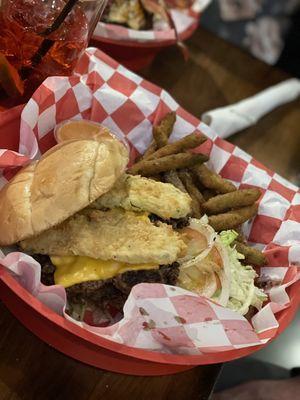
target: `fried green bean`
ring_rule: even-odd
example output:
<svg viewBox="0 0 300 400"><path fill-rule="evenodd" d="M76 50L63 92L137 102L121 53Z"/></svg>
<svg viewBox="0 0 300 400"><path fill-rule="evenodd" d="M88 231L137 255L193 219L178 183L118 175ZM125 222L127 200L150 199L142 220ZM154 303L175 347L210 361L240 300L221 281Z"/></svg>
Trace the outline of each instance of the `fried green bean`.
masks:
<svg viewBox="0 0 300 400"><path fill-rule="evenodd" d="M172 184L180 190L184 192L187 192L185 187L179 177L177 171L173 170L169 170L171 171L168 171L163 174L164 180L166 182Z"/></svg>
<svg viewBox="0 0 300 400"><path fill-rule="evenodd" d="M222 178L222 177L208 169L205 165L201 165L194 167L193 170L199 180L206 188L214 190L218 193L227 193L232 192L236 190L235 186L230 182Z"/></svg>
<svg viewBox="0 0 300 400"><path fill-rule="evenodd" d="M252 264L257 266L261 266L266 264L267 262L265 255L259 250L255 248L246 245L240 242L236 241L234 243L237 251L245 256L245 260L242 260L248 264Z"/></svg>
<svg viewBox="0 0 300 400"><path fill-rule="evenodd" d="M186 136L172 143L165 145L166 146L160 148L150 155L143 158L148 160L160 158L169 155L184 152L185 150L197 147L206 141L208 139L204 136L200 136L199 134L193 133L191 134Z"/></svg>
<svg viewBox="0 0 300 400"><path fill-rule="evenodd" d="M239 226L234 229L235 231L238 235L236 239L234 239L238 242L242 243L246 243L247 240L246 239L242 231L242 227L240 226Z"/></svg>
<svg viewBox="0 0 300 400"><path fill-rule="evenodd" d="M218 232L224 230L233 229L243 223L255 216L258 208L257 204L253 204L253 205L230 211L217 215L213 215L209 217L209 224Z"/></svg>
<svg viewBox="0 0 300 400"><path fill-rule="evenodd" d="M172 132L176 119L176 113L174 112L170 112L161 120L159 124L153 127L153 133L154 141L156 142L157 148L160 148L166 145L168 141L168 139Z"/></svg>
<svg viewBox="0 0 300 400"><path fill-rule="evenodd" d="M202 194L199 190L194 183L191 175L189 171L187 170L180 170L178 173L180 178L184 185L188 193L196 199L199 204L201 204L205 202L205 200Z"/></svg>
<svg viewBox="0 0 300 400"><path fill-rule="evenodd" d="M178 173L180 179L183 183L186 189L192 200L192 212L193 210L192 216L196 218L200 218L203 214L201 206L201 204L205 201L201 193L195 185L191 176L188 170L180 170Z"/></svg>
<svg viewBox="0 0 300 400"><path fill-rule="evenodd" d="M201 208L199 203L194 197L190 195L191 199L192 199L192 203L191 208L192 206L192 212L191 216L194 218L200 219L203 214L201 210Z"/></svg>
<svg viewBox="0 0 300 400"><path fill-rule="evenodd" d="M141 174L139 175L149 176L175 169L180 169L190 167L203 162L207 161L208 157L202 154L182 153L170 155L158 159L150 160L142 160L132 166L127 172L134 175Z"/></svg>
<svg viewBox="0 0 300 400"><path fill-rule="evenodd" d="M213 190L207 189L205 189L201 191L203 194L203 196L205 200L206 201L216 196L216 192Z"/></svg>
<svg viewBox="0 0 300 400"><path fill-rule="evenodd" d="M139 161L142 160L146 159L151 155L157 150L157 145L155 141L153 140L152 140L149 146L145 152L140 158Z"/></svg>
<svg viewBox="0 0 300 400"><path fill-rule="evenodd" d="M226 211L232 209L239 208L251 205L257 201L261 194L260 190L254 188L249 189L242 189L234 191L229 193L223 194L218 195L212 198L205 202L202 206L204 210L207 214L218 214Z"/></svg>

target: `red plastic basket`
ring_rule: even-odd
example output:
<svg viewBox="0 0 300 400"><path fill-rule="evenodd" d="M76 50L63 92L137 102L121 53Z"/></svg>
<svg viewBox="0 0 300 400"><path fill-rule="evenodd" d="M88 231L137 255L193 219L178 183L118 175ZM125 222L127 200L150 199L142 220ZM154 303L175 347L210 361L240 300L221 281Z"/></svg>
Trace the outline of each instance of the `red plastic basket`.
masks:
<svg viewBox="0 0 300 400"><path fill-rule="evenodd" d="M100 337L72 323L54 312L43 304L22 287L11 275L7 270L0 266L0 298L17 319L32 332L42 340L68 356L93 366L110 371L133 375L166 375L184 371L198 365L217 363L221 363L248 355L262 348L264 346L255 346L237 350L192 356L182 355L163 354L130 347ZM0 148L5 148L18 151L18 145L12 132L19 129L19 122L22 105L6 112L0 113ZM279 327L274 338L284 331L292 320L298 308L300 300L299 294L300 288L300 280L287 289L291 302L291 306L276 315L279 323Z"/></svg>
<svg viewBox="0 0 300 400"><path fill-rule="evenodd" d="M264 346L254 346L243 349L213 354L190 356L163 354L134 348L113 342L98 336L74 324L55 313L26 291L4 268L0 266L0 298L19 321L42 340L65 354L84 363L103 369L131 375L163 375L172 374L186 370L198 365L221 363L248 355L262 348ZM291 306L278 315L279 328L275 337L279 335L291 322L297 310L299 303L297 299L297 293L300 289L300 282L290 287L288 292L291 300Z"/></svg>
<svg viewBox="0 0 300 400"><path fill-rule="evenodd" d="M143 42L128 40L120 40L104 37L96 36L98 37L93 37L90 43L91 46L97 47L126 67L134 71L138 71L150 65L158 53L165 48L176 45L176 40L158 40L151 42ZM199 19L179 36L182 41L187 40L195 31L199 25Z"/></svg>

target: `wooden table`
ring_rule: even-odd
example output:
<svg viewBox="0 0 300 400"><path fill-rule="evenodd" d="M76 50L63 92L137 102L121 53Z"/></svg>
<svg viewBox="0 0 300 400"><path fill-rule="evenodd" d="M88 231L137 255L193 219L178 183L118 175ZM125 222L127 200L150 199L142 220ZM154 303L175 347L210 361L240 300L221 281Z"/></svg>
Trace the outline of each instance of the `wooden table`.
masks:
<svg viewBox="0 0 300 400"><path fill-rule="evenodd" d="M173 376L159 377L134 377L105 372L79 363L59 353L40 341L29 332L0 304L0 400L60 400L69 399L76 400L117 399L144 400L153 399L157 400L168 399L176 400L187 399L208 399L220 369L220 365L200 367ZM185 64L176 48L168 49L161 53L152 66L143 72L144 76L168 90L185 108L198 117L206 110L231 103L251 95L262 89L285 79L287 75L252 58L246 54L200 28L188 43L190 50L190 60ZM300 144L299 128L300 124L300 101L282 107L265 118L256 126L232 137L231 141L244 149L261 161L287 178L297 182L300 169L300 159L298 155Z"/></svg>

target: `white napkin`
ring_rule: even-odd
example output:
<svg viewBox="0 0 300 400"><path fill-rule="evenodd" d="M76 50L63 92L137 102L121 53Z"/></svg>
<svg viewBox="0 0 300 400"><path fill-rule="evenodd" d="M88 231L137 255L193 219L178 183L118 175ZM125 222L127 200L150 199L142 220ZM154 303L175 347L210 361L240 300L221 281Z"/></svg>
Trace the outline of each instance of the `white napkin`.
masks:
<svg viewBox="0 0 300 400"><path fill-rule="evenodd" d="M206 9L211 2L213 0L195 0L192 6L192 10L197 13L203 12L205 8Z"/></svg>
<svg viewBox="0 0 300 400"><path fill-rule="evenodd" d="M294 100L300 96L300 79L292 78L269 88L251 97L229 106L224 107L205 112L202 116L202 121L208 125L217 132L220 137L225 138L254 124L263 116L279 106Z"/></svg>

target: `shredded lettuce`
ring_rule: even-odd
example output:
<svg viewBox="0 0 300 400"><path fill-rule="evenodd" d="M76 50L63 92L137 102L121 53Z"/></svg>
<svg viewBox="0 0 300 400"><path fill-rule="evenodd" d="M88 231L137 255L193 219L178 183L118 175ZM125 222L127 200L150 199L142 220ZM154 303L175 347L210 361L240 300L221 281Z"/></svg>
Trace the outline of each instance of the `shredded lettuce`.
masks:
<svg viewBox="0 0 300 400"><path fill-rule="evenodd" d="M219 236L222 242L225 246L230 246L238 236L238 234L236 231L232 230L228 230L220 232Z"/></svg>
<svg viewBox="0 0 300 400"><path fill-rule="evenodd" d="M231 229L220 233L219 236L223 245L225 246L229 256L231 276L230 283L228 308L238 312L243 315L248 312L250 305L260 309L263 303L267 298L266 294L254 285L254 279L257 275L254 269L249 265L242 265L240 261L245 258L244 255L240 254L232 244L239 234Z"/></svg>

